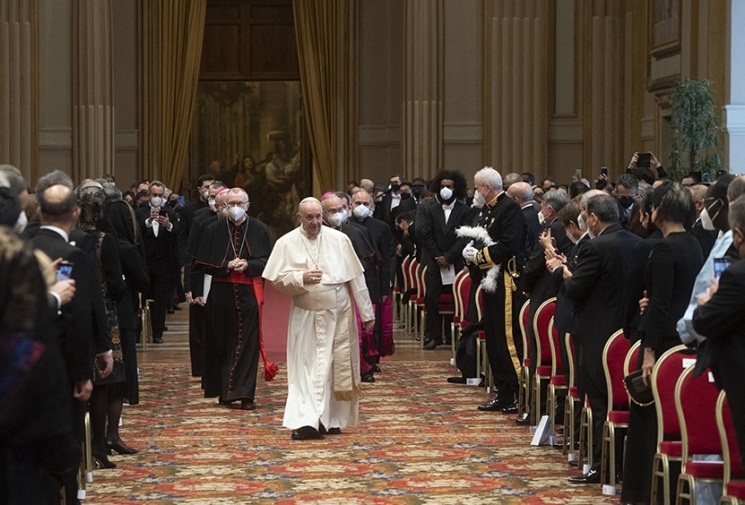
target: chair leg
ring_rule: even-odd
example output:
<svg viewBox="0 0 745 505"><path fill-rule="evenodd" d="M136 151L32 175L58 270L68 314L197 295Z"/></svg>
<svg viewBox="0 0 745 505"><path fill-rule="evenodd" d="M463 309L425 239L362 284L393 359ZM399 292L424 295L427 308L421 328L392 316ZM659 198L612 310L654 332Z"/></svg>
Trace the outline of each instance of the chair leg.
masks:
<svg viewBox="0 0 745 505"><path fill-rule="evenodd" d="M695 505L695 480L684 474L681 474L678 479L676 495L676 505L681 505L684 499L690 505ZM684 490L687 489L687 492Z"/></svg>
<svg viewBox="0 0 745 505"><path fill-rule="evenodd" d="M550 430L549 432L555 436L556 432L555 417L555 399L556 389L553 384L549 383L547 390L546 407L545 413L549 416L549 422Z"/></svg>
<svg viewBox="0 0 745 505"><path fill-rule="evenodd" d="M567 455L574 452L574 414L575 400L568 393L565 399L564 422L563 447L562 452L563 455Z"/></svg>
<svg viewBox="0 0 745 505"><path fill-rule="evenodd" d="M521 367L519 374L518 397L518 417L522 417L526 410L525 400L526 400L525 390L524 373L524 367Z"/></svg>
<svg viewBox="0 0 745 505"><path fill-rule="evenodd" d="M670 488L669 490L670 477L669 458L664 454L656 453L653 462L652 480L650 502L650 503L654 504L658 503L659 498L659 485L663 485L663 505L670 505Z"/></svg>

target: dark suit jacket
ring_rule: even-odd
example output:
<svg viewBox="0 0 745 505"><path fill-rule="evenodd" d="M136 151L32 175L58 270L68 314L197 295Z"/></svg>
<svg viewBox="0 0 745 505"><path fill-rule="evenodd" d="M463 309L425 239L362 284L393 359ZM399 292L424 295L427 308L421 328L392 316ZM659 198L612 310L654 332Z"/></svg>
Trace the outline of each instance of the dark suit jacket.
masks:
<svg viewBox="0 0 745 505"><path fill-rule="evenodd" d="M745 451L745 389L742 385L745 381L745 304L743 298L745 291L745 260L739 260L722 273L717 291L707 303L697 308L693 316L693 326L696 331L707 337L706 345L710 356L710 365L719 386L725 389L730 405L740 451Z"/></svg>
<svg viewBox="0 0 745 505"><path fill-rule="evenodd" d="M169 209L165 209L173 226L170 232L161 226L157 237L155 235L152 227L148 228L144 222L150 217L150 206L145 206L137 209L136 213L138 222L142 233L146 256L146 263L150 270L156 269L169 272L171 278L171 282L174 286L178 268L178 260L179 220L175 213Z"/></svg>
<svg viewBox="0 0 745 505"><path fill-rule="evenodd" d="M523 265L530 252L525 241L525 219L518 204L503 192L497 197L495 201L489 202L482 208L478 224L487 230L490 237L495 243L487 248L480 244L475 243L473 247L482 248L477 257L477 268L470 268L473 277L481 278L476 272L479 269L485 272L495 265L501 265L503 273L508 267L508 262L514 257L518 258L519 265Z"/></svg>
<svg viewBox="0 0 745 505"><path fill-rule="evenodd" d="M641 319L639 304L639 300L644 296L645 285L644 280L644 272L653 247L658 242L663 238L662 233L658 230L656 230L645 239L638 243L632 252L629 264L629 270L626 283L624 287L624 335L633 343L638 340L637 332Z"/></svg>
<svg viewBox="0 0 745 505"><path fill-rule="evenodd" d="M563 269L560 268L551 273L552 279L558 288L554 319L554 323L557 329L562 332L569 333L573 335L577 333L577 327L574 316L574 303L566 294L566 290L564 284ZM572 248L567 256L567 267L571 273L577 268L579 251L585 242L590 240L589 234L584 234L577 243Z"/></svg>
<svg viewBox="0 0 745 505"><path fill-rule="evenodd" d="M456 230L461 226L472 224L473 218L472 209L455 199L449 219L445 223L445 213L440 202L436 198L422 204L418 207L416 221L417 225L416 233L421 245L421 263L437 269L435 258L439 256L444 256L448 263L453 265L457 273L464 265L462 254L463 249L470 239L457 237Z"/></svg>
<svg viewBox="0 0 745 505"><path fill-rule="evenodd" d="M55 335L60 341L70 378L74 383L93 378L94 346L93 296L100 297L98 293L92 293L91 273L97 269L82 250L67 243L63 237L54 230L39 229L31 241L34 247L43 252L52 260L60 258L73 264L71 279L76 280L76 291L73 300L61 308L60 324L51 326L56 331Z"/></svg>
<svg viewBox="0 0 745 505"><path fill-rule="evenodd" d="M394 278L396 266L396 247L393 235L387 225L383 222L373 217L369 217L361 221L353 220L364 227L370 232L373 242L381 257L380 274L381 290L382 296L387 296Z"/></svg>
<svg viewBox="0 0 745 505"><path fill-rule="evenodd" d="M533 204L521 209L523 215L525 219L527 236L526 239L527 243L531 250L537 242L538 238L543 230L543 228L538 219L538 214L540 211L540 207L534 204Z"/></svg>
<svg viewBox="0 0 745 505"><path fill-rule="evenodd" d="M638 236L625 230L617 223L609 226L597 237L584 243L579 252L577 267L572 276L564 281L567 296L573 301L578 330L578 342L585 356L585 364L593 375L602 374L602 352L607 339L623 326L623 288L626 280L631 252L642 239Z"/></svg>

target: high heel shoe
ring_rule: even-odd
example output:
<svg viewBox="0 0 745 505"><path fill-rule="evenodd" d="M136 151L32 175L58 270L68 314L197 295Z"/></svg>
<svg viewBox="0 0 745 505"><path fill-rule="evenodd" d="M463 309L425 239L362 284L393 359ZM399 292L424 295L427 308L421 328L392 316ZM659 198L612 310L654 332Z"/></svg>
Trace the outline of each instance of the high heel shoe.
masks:
<svg viewBox="0 0 745 505"><path fill-rule="evenodd" d="M123 455L134 454L139 451L128 446L120 439L113 441L106 439L106 447L109 455L111 454L111 450L115 450L118 454Z"/></svg>
<svg viewBox="0 0 745 505"><path fill-rule="evenodd" d="M92 457L93 456L96 468L101 469L111 469L116 468L116 464L110 461L106 455L93 453Z"/></svg>

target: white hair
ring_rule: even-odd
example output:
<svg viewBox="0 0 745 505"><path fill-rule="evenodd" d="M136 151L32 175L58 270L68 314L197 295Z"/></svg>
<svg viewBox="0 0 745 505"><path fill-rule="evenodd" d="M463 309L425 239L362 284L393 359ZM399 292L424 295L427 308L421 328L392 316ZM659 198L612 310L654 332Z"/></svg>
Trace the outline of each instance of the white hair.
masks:
<svg viewBox="0 0 745 505"><path fill-rule="evenodd" d="M474 181L478 180L480 182L487 185L492 189L496 191L501 191L503 188L503 183L502 178L499 172L491 167L484 167L475 173L474 177Z"/></svg>

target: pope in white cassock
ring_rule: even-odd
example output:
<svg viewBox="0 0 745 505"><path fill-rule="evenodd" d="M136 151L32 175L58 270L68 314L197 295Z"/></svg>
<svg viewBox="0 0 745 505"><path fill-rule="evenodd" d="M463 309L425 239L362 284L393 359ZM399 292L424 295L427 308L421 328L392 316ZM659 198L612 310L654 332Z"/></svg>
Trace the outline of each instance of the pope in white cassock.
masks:
<svg viewBox="0 0 745 505"><path fill-rule="evenodd" d="M363 269L348 237L335 229L322 226L322 205L316 198L307 198L299 203L297 218L301 226L284 235L276 242L262 275L280 291L292 296L288 333L287 356L288 396L282 425L292 430L292 438L296 440L323 438L323 433L339 434L342 428L357 426L360 383L359 360L359 347L355 314L355 304L366 329L373 330L374 314L364 279Z"/></svg>

